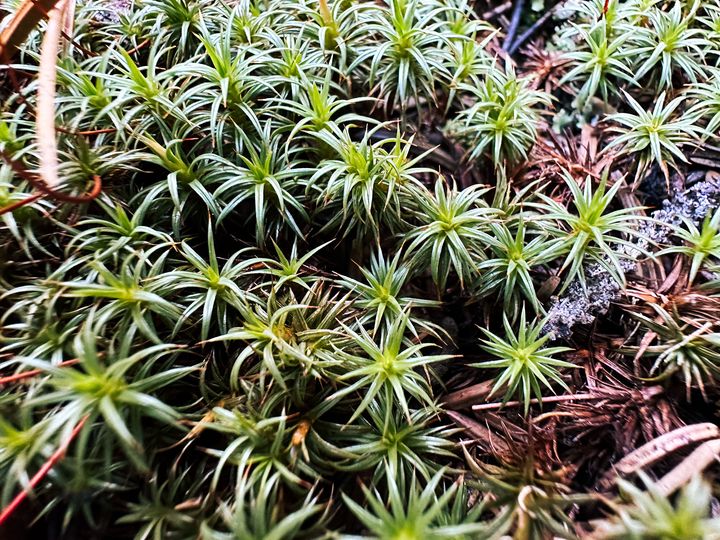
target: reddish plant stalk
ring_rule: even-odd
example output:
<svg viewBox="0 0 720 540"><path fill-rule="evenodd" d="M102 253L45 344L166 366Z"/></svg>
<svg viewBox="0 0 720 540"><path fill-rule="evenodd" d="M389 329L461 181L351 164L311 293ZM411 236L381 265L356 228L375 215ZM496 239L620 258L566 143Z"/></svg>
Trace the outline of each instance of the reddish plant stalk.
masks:
<svg viewBox="0 0 720 540"><path fill-rule="evenodd" d="M102 178L98 175L93 175L93 186L90 192L81 196L70 195L59 192L49 187L37 176L26 171L22 165L11 158L7 153L0 151L0 155L17 175L29 182L35 189L43 194L61 202L78 203L78 204L91 202L100 195L102 188ZM24 199L23 204L27 204L28 199Z"/></svg>
<svg viewBox="0 0 720 540"><path fill-rule="evenodd" d="M31 203L45 196L45 193L35 193L23 199L19 200L0 208L0 216L4 214L12 212L17 209L21 207Z"/></svg>
<svg viewBox="0 0 720 540"><path fill-rule="evenodd" d="M35 369L27 371L4 377L0 377L0 386L20 381L40 374L44 371L40 369ZM78 363L80 359L71 359L57 364L57 367L65 367L73 365Z"/></svg>
<svg viewBox="0 0 720 540"><path fill-rule="evenodd" d="M69 446L78 434L88 419L89 415L85 415L74 428L65 442L56 450L31 479L28 486L20 492L0 514L0 527L22 503L30 492L42 481L49 472L64 456Z"/></svg>

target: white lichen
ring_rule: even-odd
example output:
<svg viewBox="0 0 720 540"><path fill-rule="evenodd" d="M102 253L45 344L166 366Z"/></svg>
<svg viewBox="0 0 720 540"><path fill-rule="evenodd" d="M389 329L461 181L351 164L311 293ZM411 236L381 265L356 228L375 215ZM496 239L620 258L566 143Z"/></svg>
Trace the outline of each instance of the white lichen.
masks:
<svg viewBox="0 0 720 540"><path fill-rule="evenodd" d="M619 254L630 257L620 261L626 273L635 267L637 258L643 253L652 250L652 245L668 244L673 230L685 221L690 221L697 225L712 211L720 206L720 177L713 177L694 185L685 191L677 194L671 199L663 201L662 207L651 214L652 220L644 221L640 228L641 235L633 246L618 246ZM601 264L593 264L586 267L586 288L577 280L570 284L563 296L555 298L548 312L547 322L543 329L545 333L552 333L555 338L567 338L571 336L573 327L578 324L591 324L597 316L605 314L613 301L617 299L621 292L621 287Z"/></svg>

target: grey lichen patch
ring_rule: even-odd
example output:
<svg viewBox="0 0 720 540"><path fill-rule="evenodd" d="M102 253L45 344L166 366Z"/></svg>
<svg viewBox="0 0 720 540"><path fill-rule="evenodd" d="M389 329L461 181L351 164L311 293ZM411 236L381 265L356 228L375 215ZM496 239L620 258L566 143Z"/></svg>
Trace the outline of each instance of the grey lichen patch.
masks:
<svg viewBox="0 0 720 540"><path fill-rule="evenodd" d="M101 22L116 23L120 21L120 16L123 14L129 13L132 7L132 0L111 0L106 3L107 8L105 9L98 10L95 15L96 21Z"/></svg>
<svg viewBox="0 0 720 540"><path fill-rule="evenodd" d="M720 175L714 175L709 178L692 186L687 190L676 195L673 199L664 201L662 208L654 212L652 216L656 222L647 224L643 233L651 240L657 243L667 243L673 227L681 225L684 220L691 221L697 225L712 211L720 205Z"/></svg>
<svg viewBox="0 0 720 540"><path fill-rule="evenodd" d="M601 264L592 264L585 269L586 281L586 288L577 279L571 283L563 296L555 299L548 313L547 321L543 329L544 332L553 334L554 338L568 338L572 333L572 328L578 324L591 324L597 316L606 313L612 301L616 299L621 289L618 283L606 269ZM621 261L625 271L629 270L628 266L633 267L635 262Z"/></svg>
<svg viewBox="0 0 720 540"><path fill-rule="evenodd" d="M652 221L645 221L641 227L642 235L634 246L620 246L618 250L620 254L630 258L620 259L625 272L632 270L636 264L635 259L641 254L650 250L652 244L664 244L669 242L673 228L681 225L684 219L699 224L708 213L720 206L720 176L714 176L699 183L663 202L663 206L652 214ZM613 301L617 299L621 291L621 287L601 264L592 264L585 268L586 280L586 289L576 280L570 285L563 296L555 298L549 310L544 332L553 334L554 338L568 338L572 333L572 328L578 324L591 324L597 316L605 314Z"/></svg>

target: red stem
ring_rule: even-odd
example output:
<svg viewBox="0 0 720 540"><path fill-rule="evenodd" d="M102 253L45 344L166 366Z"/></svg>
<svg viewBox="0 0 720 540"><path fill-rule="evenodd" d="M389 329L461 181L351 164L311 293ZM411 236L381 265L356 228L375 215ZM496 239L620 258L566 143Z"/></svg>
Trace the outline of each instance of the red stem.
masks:
<svg viewBox="0 0 720 540"><path fill-rule="evenodd" d="M30 183L37 191L58 201L81 204L90 202L100 195L102 188L102 178L98 175L93 175L93 186L90 192L82 196L68 195L57 191L47 186L40 177L25 170L23 166L4 151L0 150L0 155L9 165L13 172Z"/></svg>
<svg viewBox="0 0 720 540"><path fill-rule="evenodd" d="M129 56L130 55L134 54L147 45L152 41L150 39L146 39L134 48L126 52Z"/></svg>
<svg viewBox="0 0 720 540"><path fill-rule="evenodd" d="M13 383L28 378L33 377L43 372L43 370L39 369L35 369L27 371L4 377L0 377L0 386ZM73 365L78 363L80 359L71 359L57 364L57 367L64 367Z"/></svg>
<svg viewBox="0 0 720 540"><path fill-rule="evenodd" d="M20 492L4 510L0 514L0 527L21 504L27 496L45 477L49 472L64 456L70 444L78 434L90 415L85 415L77 424L66 441L56 450L31 479L28 486Z"/></svg>
<svg viewBox="0 0 720 540"><path fill-rule="evenodd" d="M23 199L19 200L0 208L0 215L2 215L13 211L21 207L31 203L45 196L45 193L35 193Z"/></svg>

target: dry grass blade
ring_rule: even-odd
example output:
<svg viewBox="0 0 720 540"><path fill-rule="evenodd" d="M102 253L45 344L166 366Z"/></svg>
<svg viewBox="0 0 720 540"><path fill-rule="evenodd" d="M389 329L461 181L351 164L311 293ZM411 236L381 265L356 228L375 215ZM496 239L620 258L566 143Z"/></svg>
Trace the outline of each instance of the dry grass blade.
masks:
<svg viewBox="0 0 720 540"><path fill-rule="evenodd" d="M655 485L659 492L665 496L669 496L686 484L696 475L702 473L708 466L717 461L720 456L720 439L715 439L702 444L697 448L679 464L659 480Z"/></svg>
<svg viewBox="0 0 720 540"><path fill-rule="evenodd" d="M62 32L64 36L72 36L74 32L76 4L76 0L65 0L65 5L63 11L64 15L63 17ZM70 43L69 40L64 43L63 50L66 54Z"/></svg>
<svg viewBox="0 0 720 540"><path fill-rule="evenodd" d="M38 89L36 115L36 127L37 139L40 162L39 172L42 179L49 188L54 188L60 184L58 173L57 148L55 129L55 98L56 70L59 44L62 30L65 0L61 0L50 12L47 26L42 43L38 81Z"/></svg>
<svg viewBox="0 0 720 540"><path fill-rule="evenodd" d="M540 400L536 398L530 399L529 404L534 405L545 403L553 403L569 401L580 401L604 399L607 397L606 396L591 394L593 393L582 393L580 394L571 394L559 396L551 396ZM525 402L514 400L516 401L508 401L504 403L500 402L473 405L472 410L487 410L498 409L506 407L508 408L521 406Z"/></svg>
<svg viewBox="0 0 720 540"><path fill-rule="evenodd" d="M712 423L701 423L679 428L663 435L638 448L623 458L615 465L613 470L601 481L601 486L608 489L614 481L614 474L619 473L625 475L635 472L656 462L679 449L691 444L720 437L720 429Z"/></svg>
<svg viewBox="0 0 720 540"><path fill-rule="evenodd" d="M489 10L484 12L481 17L482 19L487 21L496 17L503 14L512 8L512 1L507 1Z"/></svg>

